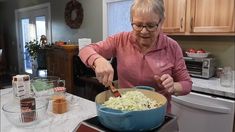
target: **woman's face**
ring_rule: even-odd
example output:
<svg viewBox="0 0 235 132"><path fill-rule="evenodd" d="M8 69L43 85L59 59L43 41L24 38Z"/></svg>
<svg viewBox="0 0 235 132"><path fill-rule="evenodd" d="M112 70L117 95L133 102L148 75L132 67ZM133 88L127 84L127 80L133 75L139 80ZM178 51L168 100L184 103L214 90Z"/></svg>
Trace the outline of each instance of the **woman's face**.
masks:
<svg viewBox="0 0 235 132"><path fill-rule="evenodd" d="M157 40L157 37L160 31L160 25L161 27L160 20L159 16L152 12L150 13L139 13L133 12L132 18L132 22L133 32L136 38L136 41L139 43L140 47L146 47L150 48ZM145 28L142 28L143 27ZM136 30L137 29L139 30Z"/></svg>

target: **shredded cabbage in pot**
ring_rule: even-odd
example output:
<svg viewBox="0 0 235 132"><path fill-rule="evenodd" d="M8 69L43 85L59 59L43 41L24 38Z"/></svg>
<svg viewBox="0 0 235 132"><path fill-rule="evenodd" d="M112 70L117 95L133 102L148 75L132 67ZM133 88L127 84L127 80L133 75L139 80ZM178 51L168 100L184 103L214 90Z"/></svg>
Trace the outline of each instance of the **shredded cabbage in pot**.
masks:
<svg viewBox="0 0 235 132"><path fill-rule="evenodd" d="M161 106L162 104L163 106L162 102L151 99L145 96L142 92L138 91L128 91L120 97L111 97L106 101L105 101L103 105L106 107L119 110L126 111L134 111L147 110L156 108Z"/></svg>

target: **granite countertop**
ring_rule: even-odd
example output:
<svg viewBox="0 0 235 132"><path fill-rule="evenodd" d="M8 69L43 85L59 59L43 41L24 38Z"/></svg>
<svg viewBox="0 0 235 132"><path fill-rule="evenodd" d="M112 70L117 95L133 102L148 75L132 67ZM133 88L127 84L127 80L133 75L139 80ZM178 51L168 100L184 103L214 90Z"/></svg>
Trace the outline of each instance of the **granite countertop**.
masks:
<svg viewBox="0 0 235 132"><path fill-rule="evenodd" d="M233 81L232 86L228 87L221 86L220 83L220 79L218 78L203 79L199 78L193 78L192 76L193 85L192 90L195 91L206 93L214 95L218 95L224 97L235 98L235 86L234 82L235 82L233 78Z"/></svg>

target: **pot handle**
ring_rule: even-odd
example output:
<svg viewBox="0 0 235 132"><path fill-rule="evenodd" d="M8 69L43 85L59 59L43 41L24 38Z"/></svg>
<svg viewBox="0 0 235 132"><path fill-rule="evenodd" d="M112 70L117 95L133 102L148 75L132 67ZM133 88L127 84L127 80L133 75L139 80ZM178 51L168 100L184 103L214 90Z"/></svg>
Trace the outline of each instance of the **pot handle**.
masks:
<svg viewBox="0 0 235 132"><path fill-rule="evenodd" d="M105 107L99 107L99 111L108 115L112 115L113 117L113 115L122 116L128 116L130 112L118 110L113 109Z"/></svg>

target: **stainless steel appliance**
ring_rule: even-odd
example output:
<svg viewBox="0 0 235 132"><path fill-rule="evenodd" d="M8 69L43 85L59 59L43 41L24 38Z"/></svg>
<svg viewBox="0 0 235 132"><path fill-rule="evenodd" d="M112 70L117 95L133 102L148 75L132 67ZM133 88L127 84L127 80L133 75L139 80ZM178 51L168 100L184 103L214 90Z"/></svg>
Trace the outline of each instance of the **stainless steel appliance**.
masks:
<svg viewBox="0 0 235 132"><path fill-rule="evenodd" d="M213 76L215 72L215 68L216 66L215 62L215 58L198 58L184 57L185 62L190 75L194 77L207 78L209 78Z"/></svg>

